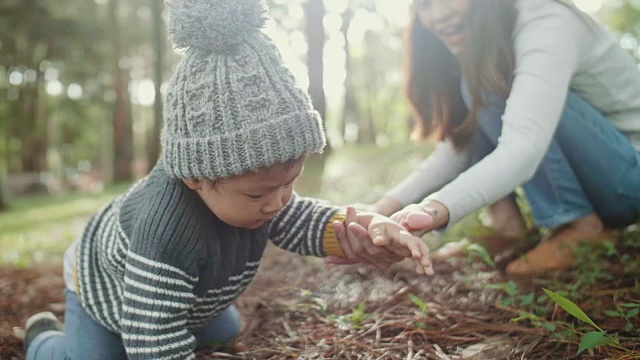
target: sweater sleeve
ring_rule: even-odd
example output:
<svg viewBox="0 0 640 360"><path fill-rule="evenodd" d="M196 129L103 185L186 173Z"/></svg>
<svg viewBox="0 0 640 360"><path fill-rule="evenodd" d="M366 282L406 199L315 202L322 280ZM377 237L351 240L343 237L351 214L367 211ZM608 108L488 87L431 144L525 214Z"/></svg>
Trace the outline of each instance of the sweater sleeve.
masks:
<svg viewBox="0 0 640 360"><path fill-rule="evenodd" d="M193 306L196 300L194 289L198 281L197 265L198 257L203 251L202 244L197 241L198 226L193 208L182 202L179 190L169 188L150 201L149 208L154 210L149 212L139 220L131 237L129 250L126 257L121 318L122 340L129 359L195 359L196 340L187 327L188 312Z"/></svg>
<svg viewBox="0 0 640 360"><path fill-rule="evenodd" d="M514 33L514 48L516 63L513 85L506 104L501 137L495 150L439 191L427 198L439 201L446 205L450 213L449 227L477 209L497 201L531 178L543 159L561 117L571 80L584 47L590 45L589 26L569 8L554 2L545 2L546 6L526 15Z"/></svg>
<svg viewBox="0 0 640 360"><path fill-rule="evenodd" d="M445 140L438 143L433 151L410 175L387 192L384 196L397 200L404 206L421 201L426 196L440 189L442 186L451 181L465 169L469 160L469 151L457 151L450 140Z"/></svg>
<svg viewBox="0 0 640 360"><path fill-rule="evenodd" d="M328 255L325 242L335 242L335 234L332 240L328 230L333 220L339 219L339 208L331 205L326 202L315 199L299 197L295 192L289 202L268 225L268 234L271 241L280 248L303 255L309 255L323 257ZM328 252L338 255L334 250ZM333 249L333 245L326 244Z"/></svg>

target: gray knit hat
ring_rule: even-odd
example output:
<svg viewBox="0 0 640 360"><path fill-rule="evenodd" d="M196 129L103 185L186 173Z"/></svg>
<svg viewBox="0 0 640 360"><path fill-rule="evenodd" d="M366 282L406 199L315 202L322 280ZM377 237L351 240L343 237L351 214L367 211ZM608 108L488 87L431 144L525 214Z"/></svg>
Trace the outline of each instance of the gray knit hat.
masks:
<svg viewBox="0 0 640 360"><path fill-rule="evenodd" d="M165 126L162 133L163 158L167 172L177 178L214 179L232 176L299 157L306 154L321 152L325 139L320 116L313 108L307 94L299 87L290 71L284 66L280 53L272 41L261 31L266 19L266 6L262 0L167 0L170 12L169 31L177 47L187 50L169 85L164 108Z"/></svg>

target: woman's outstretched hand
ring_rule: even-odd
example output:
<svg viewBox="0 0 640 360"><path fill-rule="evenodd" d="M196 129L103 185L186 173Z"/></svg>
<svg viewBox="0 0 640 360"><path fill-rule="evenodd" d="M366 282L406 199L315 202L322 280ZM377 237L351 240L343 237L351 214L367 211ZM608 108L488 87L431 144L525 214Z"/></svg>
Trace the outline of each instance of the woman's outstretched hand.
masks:
<svg viewBox="0 0 640 360"><path fill-rule="evenodd" d="M406 228L412 235L421 236L431 231L447 224L449 219L449 213L447 208L439 202L432 201L427 204L412 204L395 213L390 218Z"/></svg>

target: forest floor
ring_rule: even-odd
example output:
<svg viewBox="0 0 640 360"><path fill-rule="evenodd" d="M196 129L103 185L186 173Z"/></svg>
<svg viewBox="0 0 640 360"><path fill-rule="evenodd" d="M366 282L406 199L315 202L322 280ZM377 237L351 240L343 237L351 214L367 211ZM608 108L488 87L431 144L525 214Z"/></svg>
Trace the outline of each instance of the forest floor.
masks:
<svg viewBox="0 0 640 360"><path fill-rule="evenodd" d="M437 264L435 277L418 277L411 271L411 264L400 263L385 272L369 266L326 266L321 259L303 257L286 252L270 245L256 277L250 287L236 302L244 318L244 333L235 346L223 349L208 349L198 353L198 359L511 359L636 359L640 357L639 322L637 314L632 317L598 316L592 318L600 327L614 335L627 351L608 345L591 352L577 353L581 335L591 330L551 302L541 290L541 286L550 286L538 280L519 282L508 281L499 271L479 260L471 261L464 259ZM0 267L0 360L23 359L22 342L15 334L15 328L22 327L27 317L39 311L51 311L63 320L64 310L63 281L60 266L36 266L26 269ZM637 277L625 276L614 263L608 271L619 272L609 281L592 285L580 306L587 314L599 313L601 309L617 309L640 299ZM579 279L571 279L571 275L556 275L553 282L578 283ZM542 308L545 315L535 315Z"/></svg>

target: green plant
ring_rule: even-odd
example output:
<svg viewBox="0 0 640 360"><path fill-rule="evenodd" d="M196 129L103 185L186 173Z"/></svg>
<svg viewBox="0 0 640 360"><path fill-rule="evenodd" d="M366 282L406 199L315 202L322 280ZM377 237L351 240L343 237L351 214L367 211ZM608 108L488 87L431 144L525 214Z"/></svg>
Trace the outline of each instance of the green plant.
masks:
<svg viewBox="0 0 640 360"><path fill-rule="evenodd" d="M341 325L351 327L355 329L361 329L364 322L369 319L373 317L373 315L366 312L366 306L365 302L361 302L357 308L353 309L352 313L338 316L336 315L332 315L327 318L328 320L336 322Z"/></svg>
<svg viewBox="0 0 640 360"><path fill-rule="evenodd" d="M616 310L604 310L604 314L610 317L614 317L621 318L625 320L625 331L630 332L638 332L638 329L635 329L633 324L630 320L638 316L640 312L640 302L635 301L637 302L625 303L619 306L616 304Z"/></svg>
<svg viewBox="0 0 640 360"><path fill-rule="evenodd" d="M417 296L413 294L409 294L408 296L411 301L418 307L423 318L427 318L428 316L428 305L424 300ZM427 329L428 327L427 323L423 321L417 321L415 324L417 328L423 329Z"/></svg>
<svg viewBox="0 0 640 360"><path fill-rule="evenodd" d="M601 242L593 243L583 243L575 249L576 259L576 263L574 273L578 279L573 284L569 286L571 297L575 299L582 295L584 289L592 287L600 282L612 280L612 276L607 270L608 264L610 259L619 255L618 251L614 242L609 240Z"/></svg>
<svg viewBox="0 0 640 360"><path fill-rule="evenodd" d="M298 288L298 287L291 286L286 288L293 292L298 294L303 300L302 302L288 306L286 311L296 311L307 310L311 309L319 312L322 314L326 312L327 308L327 303L325 299L321 297L315 295L311 290Z"/></svg>
<svg viewBox="0 0 640 360"><path fill-rule="evenodd" d="M511 319L511 321L516 322L526 320L530 321L534 325L543 328L549 332L553 333L554 337L561 340L568 341L575 340L577 337L577 332L571 324L563 322L555 321L550 321L544 318L529 312L521 312L517 318Z"/></svg>
<svg viewBox="0 0 640 360"><path fill-rule="evenodd" d="M601 328L586 315L582 309L570 300L552 291L543 288L544 292L558 305L570 314L580 320L590 325L598 331L587 332L583 337L578 350L578 354L586 350L590 350L602 346L611 345L628 353L631 351L630 350L621 345L620 342Z"/></svg>
<svg viewBox="0 0 640 360"><path fill-rule="evenodd" d="M486 248L481 245L475 243L471 243L464 247L466 252L467 252L469 261L471 261L476 258L480 259L490 267L495 268L496 265L492 257L486 249Z"/></svg>
<svg viewBox="0 0 640 360"><path fill-rule="evenodd" d="M501 290L505 292L507 296L502 299L501 304L503 306L509 306L513 305L516 301L519 291L517 284L511 280L505 283L490 284L486 286L489 289L496 289Z"/></svg>

